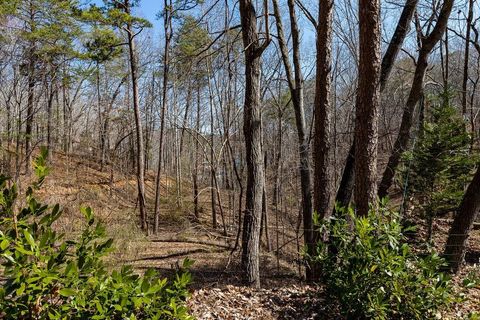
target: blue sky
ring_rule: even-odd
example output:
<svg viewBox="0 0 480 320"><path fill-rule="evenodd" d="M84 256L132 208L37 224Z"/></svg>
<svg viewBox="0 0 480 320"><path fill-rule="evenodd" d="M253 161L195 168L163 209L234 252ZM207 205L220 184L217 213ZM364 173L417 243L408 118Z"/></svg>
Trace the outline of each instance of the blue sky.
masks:
<svg viewBox="0 0 480 320"><path fill-rule="evenodd" d="M140 6L135 8L135 13L140 16L149 20L153 24L155 29L156 29L162 26L162 22L157 20L156 17L157 13L162 10L164 1L162 0L140 0L139 2ZM102 5L104 1L100 0L90 0L89 3L94 3L98 5Z"/></svg>
<svg viewBox="0 0 480 320"><path fill-rule="evenodd" d="M162 24L162 22L157 20L156 17L157 13L161 11L163 7L163 0L140 0L140 6L135 9L138 15L149 20L152 24L154 24L155 29L159 28Z"/></svg>

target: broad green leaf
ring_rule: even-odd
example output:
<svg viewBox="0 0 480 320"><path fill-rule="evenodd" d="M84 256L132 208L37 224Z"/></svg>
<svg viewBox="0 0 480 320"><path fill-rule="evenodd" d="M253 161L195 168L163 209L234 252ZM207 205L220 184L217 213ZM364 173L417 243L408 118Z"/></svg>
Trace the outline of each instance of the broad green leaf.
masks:
<svg viewBox="0 0 480 320"><path fill-rule="evenodd" d="M64 289L59 290L59 294L62 296L67 297L74 296L76 293L76 291L70 288L62 288Z"/></svg>

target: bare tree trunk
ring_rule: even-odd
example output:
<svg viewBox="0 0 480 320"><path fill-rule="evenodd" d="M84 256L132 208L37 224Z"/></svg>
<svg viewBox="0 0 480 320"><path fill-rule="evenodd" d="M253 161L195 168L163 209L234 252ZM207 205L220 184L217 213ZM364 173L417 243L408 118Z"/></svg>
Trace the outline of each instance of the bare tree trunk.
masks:
<svg viewBox="0 0 480 320"><path fill-rule="evenodd" d="M12 143L13 125L12 116L12 109L11 96L7 99L6 103L7 123L6 121L7 128L7 132L6 141L7 145L6 147L7 152L5 153L6 161L6 174L11 175L12 168L11 159L12 149L11 151ZM16 87L17 83L14 79L14 87L15 85Z"/></svg>
<svg viewBox="0 0 480 320"><path fill-rule="evenodd" d="M28 75L28 90L26 123L25 138L25 171L27 174L30 172L31 152L32 154L31 145L32 135L32 131L34 112L34 91L36 82L35 77L35 44L33 40L30 40L29 44L28 55L28 65L27 69ZM35 11L33 1L30 1L29 6L29 15L30 31L31 33L35 32L36 28L35 15Z"/></svg>
<svg viewBox="0 0 480 320"><path fill-rule="evenodd" d="M19 167L21 166L20 159L20 147L21 142L20 140L21 136L22 124L21 118L22 116L22 110L20 104L18 104L17 107L18 112L17 115L16 127L17 127L15 142L15 174L14 181L17 182L19 177L21 168Z"/></svg>
<svg viewBox="0 0 480 320"><path fill-rule="evenodd" d="M466 192L460 205L453 223L450 229L449 234L445 248L444 255L448 263L450 270L454 272L458 272L463 262L465 254L467 241L474 222L480 210L480 167L476 173Z"/></svg>
<svg viewBox="0 0 480 320"><path fill-rule="evenodd" d="M268 201L267 197L266 188L264 184L262 199L262 229L264 230L265 234L265 239L267 247L267 251L270 252L272 249L270 238L269 229L268 205ZM265 172L267 171L267 155L265 152L264 156L264 160Z"/></svg>
<svg viewBox="0 0 480 320"><path fill-rule="evenodd" d="M274 168L275 172L273 194L273 200L272 198L273 205L277 207L279 201L279 197L280 189L279 191L280 181L280 165L282 156L283 134L282 121L283 123L283 111L280 105L278 107L278 116L277 114L278 119L277 126L278 126L277 131L277 145L275 157Z"/></svg>
<svg viewBox="0 0 480 320"><path fill-rule="evenodd" d="M211 200L212 220L212 224L214 229L218 228L217 227L217 222L216 199L215 186L216 172L215 168L216 164L214 149L214 115L213 94L210 79L208 81L208 98L210 109L210 184ZM209 59L207 59L207 74L211 76L210 70L210 66Z"/></svg>
<svg viewBox="0 0 480 320"><path fill-rule="evenodd" d="M380 47L381 36L380 31L380 0L359 0L359 26L360 30L359 41L359 75L356 105L355 138L357 145L355 149L355 184L354 197L356 207L356 211L359 216L367 216L369 209L369 205L376 201L377 156L378 134L378 114L380 86L380 70L381 66Z"/></svg>
<svg viewBox="0 0 480 320"><path fill-rule="evenodd" d="M162 105L161 110L159 146L158 160L158 164L155 185L155 193L154 216L154 234L158 233L159 229L160 212L159 209L160 189L161 177L161 172L163 149L165 122L165 116L168 100L169 60L170 43L172 35L171 13L169 8L171 8L171 1L165 0L164 3L164 21L165 41L163 65L163 73L162 96Z"/></svg>
<svg viewBox="0 0 480 320"><path fill-rule="evenodd" d="M445 32L445 38L444 42L445 48L445 65L444 88L444 92L447 93L448 93L449 88L449 77L450 69L449 46L449 42L448 29L446 29Z"/></svg>
<svg viewBox="0 0 480 320"><path fill-rule="evenodd" d="M146 126L145 131L145 170L148 171L150 167L151 152L152 146L152 134L154 130L154 123L155 121L154 110L156 98L156 81L155 76L156 72L153 70L152 75L151 84L148 89L148 99L146 100L145 111L145 122Z"/></svg>
<svg viewBox="0 0 480 320"><path fill-rule="evenodd" d="M408 33L413 16L419 0L406 0L406 2L394 33L388 47L382 60L380 80L380 91L383 92L395 61ZM355 153L355 138L347 155L341 180L335 200L341 207L346 207L349 205L353 193L354 183Z"/></svg>
<svg viewBox="0 0 480 320"><path fill-rule="evenodd" d="M331 169L332 165L331 160L331 109L330 94L332 77L331 73L332 67L331 49L332 45L332 32L333 0L320 0L320 6L317 29L317 45L316 83L314 109L315 114L314 159L314 209L321 219L328 218L332 211L332 192Z"/></svg>
<svg viewBox="0 0 480 320"><path fill-rule="evenodd" d="M230 140L227 140L227 144L232 162L232 166L234 170L235 175L240 191L239 189L238 206L238 229L235 244L231 251L232 253L237 249L239 242L240 233L242 229L241 227L242 219L242 208L243 200L244 188L242 183L242 179L238 170L234 155L233 148L231 144Z"/></svg>
<svg viewBox="0 0 480 320"><path fill-rule="evenodd" d="M103 121L101 131L102 131L101 138L101 149L102 157L101 172L103 169L103 167L107 158L107 150L109 149L110 141L109 137L110 125L110 114L112 110L114 104L117 98L121 91L121 89L128 77L128 75L125 75L120 82L116 88L108 104L105 108L103 116Z"/></svg>
<svg viewBox="0 0 480 320"><path fill-rule="evenodd" d="M195 161L193 175L193 193L194 198L193 203L194 201L194 213L196 220L199 220L199 198L198 177L199 157L198 152L199 154L199 141L200 119L200 90L197 86L197 109L196 114L195 137L195 151L194 149L195 157Z"/></svg>
<svg viewBox="0 0 480 320"><path fill-rule="evenodd" d="M175 126L173 133L174 144L173 145L174 150L173 151L175 175L176 189L176 202L177 208L181 208L183 204L182 201L182 171L180 153L180 143L179 130ZM177 119L179 115L178 109L177 98L177 92L176 79L173 83L173 118Z"/></svg>
<svg viewBox="0 0 480 320"><path fill-rule="evenodd" d="M268 44L269 40L261 45L259 41L256 12L252 0L240 0L240 11L245 59L245 92L244 115L244 125L243 129L245 138L247 169L247 180L246 203L242 241L242 257L241 261L244 282L249 286L260 287L259 257L260 229L262 206L262 196L265 183L262 146L262 123L260 79L261 81L260 62L262 53ZM268 20L265 25L268 26Z"/></svg>
<svg viewBox="0 0 480 320"><path fill-rule="evenodd" d="M300 51L300 37L295 10L295 5L294 0L288 0L290 22L293 44L293 59L294 69L290 65L286 38L284 34L278 2L279 1L273 0L274 12L277 22L278 40L283 61L291 94L293 107L294 107L299 149L301 190L302 194L302 210L304 233L304 241L309 255L313 254L316 241L312 216L312 192L310 172L310 146L306 131L304 104L303 83L303 77L301 68ZM307 268L307 279L311 280L313 276L311 268Z"/></svg>
<svg viewBox="0 0 480 320"><path fill-rule="evenodd" d="M143 133L139 103L138 86L138 80L137 75L138 69L134 38L134 33L129 22L127 25L127 32L129 52L130 67L132 84L133 103L135 120L136 138L137 142L136 155L136 160L138 196L138 200L142 231L148 231L147 217L145 205L145 198L144 157ZM129 0L125 0L125 10L127 14L130 14L130 7Z"/></svg>
<svg viewBox="0 0 480 320"><path fill-rule="evenodd" d="M67 96L69 88L68 87L68 81L62 81L62 94L63 116L63 139L62 143L63 151L67 154L70 152L71 136L72 113L70 103L69 105L69 100ZM67 77L66 74L66 70L63 70L63 80Z"/></svg>
<svg viewBox="0 0 480 320"><path fill-rule="evenodd" d="M31 152L32 154L31 146L32 134L32 130L34 114L34 91L36 82L34 73L35 71L34 67L35 63L32 56L29 61L28 82L28 89L27 108L25 136L25 170L27 174L30 172ZM31 55L34 55L33 50L31 50Z"/></svg>
<svg viewBox="0 0 480 320"><path fill-rule="evenodd" d="M467 89L468 77L469 59L470 47L471 29L471 25L473 18L473 4L474 0L469 0L469 4L468 11L466 31L465 39L464 62L463 70L462 91L462 113L464 118L468 117L467 116Z"/></svg>
<svg viewBox="0 0 480 320"><path fill-rule="evenodd" d="M104 148L105 144L105 138L106 132L103 131L104 127L103 128L104 118L104 112L102 112L102 98L100 86L100 66L98 62L96 64L96 71L95 69L96 76L95 87L96 85L97 106L98 114L100 146L100 171L102 171L105 163L105 152Z"/></svg>
<svg viewBox="0 0 480 320"><path fill-rule="evenodd" d="M54 84L54 80L52 76L51 82L49 88L47 104L47 142L48 158L51 159L52 145L52 112L53 100L55 95Z"/></svg>
<svg viewBox="0 0 480 320"><path fill-rule="evenodd" d="M408 146L410 139L410 131L413 124L413 117L416 105L423 95L424 83L424 78L428 64L428 58L434 47L442 37L447 27L448 20L452 9L454 0L446 0L443 4L436 24L430 35L425 38L422 38L421 49L420 49L412 85L405 107L399 133L395 142L393 150L386 167L379 187L378 194L380 198L387 196L388 190L392 184L396 169L400 161L401 156Z"/></svg>
<svg viewBox="0 0 480 320"><path fill-rule="evenodd" d="M192 86L190 82L187 85L187 94L185 110L183 119L180 140L180 154L184 153L183 152L184 140L184 136L185 130L187 126L187 122L191 103L192 95Z"/></svg>

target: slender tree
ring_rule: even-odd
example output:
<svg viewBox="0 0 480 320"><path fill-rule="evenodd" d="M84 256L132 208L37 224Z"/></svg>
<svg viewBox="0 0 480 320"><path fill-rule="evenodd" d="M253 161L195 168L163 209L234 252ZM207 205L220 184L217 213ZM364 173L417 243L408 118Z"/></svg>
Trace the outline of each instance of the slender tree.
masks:
<svg viewBox="0 0 480 320"><path fill-rule="evenodd" d="M304 231L304 242L306 246L308 254L313 255L315 244L312 216L312 197L310 155L310 145L307 133L305 120L303 78L300 54L300 34L296 16L294 0L288 0L288 5L290 21L290 27L292 35L293 57L293 70L290 62L290 58L288 52L288 44L284 33L280 10L277 0L273 0L274 12L278 35L278 40L282 58L286 74L292 102L295 112L295 119L297 131L299 149L300 167L299 166L301 184L302 200L302 208ZM311 268L307 268L307 279L311 280L313 276Z"/></svg>
<svg viewBox="0 0 480 320"><path fill-rule="evenodd" d="M172 17L173 11L172 1L166 0L164 2L164 10L163 14L165 38L164 43L163 68L162 93L162 103L160 117L160 125L159 148L157 170L155 185L155 195L154 218L154 233L158 233L159 228L160 212L159 206L160 194L161 173L164 143L165 127L165 117L168 104L168 90L170 58L170 44L173 34Z"/></svg>
<svg viewBox="0 0 480 320"><path fill-rule="evenodd" d="M147 20L132 16L131 10L135 3L130 0L124 0L122 1L106 1L104 9L93 6L88 10L83 13L83 18L95 24L100 23L105 26L113 26L125 32L127 42L129 67L130 71L130 82L132 90L133 105L135 128L136 147L133 153L136 170L137 186L137 202L139 207L141 228L145 231L148 231L147 220L147 216L145 200L145 156L142 118L140 110L139 93L138 55L136 51L135 37L145 28L152 26Z"/></svg>
<svg viewBox="0 0 480 320"><path fill-rule="evenodd" d="M471 26L473 19L473 10L474 0L468 0L468 10L466 31L465 38L464 61L463 71L462 88L462 113L465 118L467 114L467 93L468 73L470 53Z"/></svg>
<svg viewBox="0 0 480 320"><path fill-rule="evenodd" d="M32 149L31 151L32 132L34 117L35 87L37 79L36 81L35 67L37 63L36 44L34 37L29 37L27 55L27 65L28 89L27 112L26 118L25 141L25 170L28 174L31 166L31 157ZM28 6L28 25L30 34L34 34L37 30L37 22L35 18L38 4L36 4L34 0L30 0Z"/></svg>
<svg viewBox="0 0 480 320"><path fill-rule="evenodd" d="M131 78L135 124L135 128L137 144L136 151L137 180L138 194L138 200L142 230L147 231L148 227L145 197L145 168L144 170L145 163L144 159L145 155L143 133L143 128L140 111L138 87L138 67L137 56L134 38L137 33L133 30L133 26L129 19L127 19L125 30L127 34ZM129 0L124 0L122 5L124 10L127 15L130 15L132 5Z"/></svg>

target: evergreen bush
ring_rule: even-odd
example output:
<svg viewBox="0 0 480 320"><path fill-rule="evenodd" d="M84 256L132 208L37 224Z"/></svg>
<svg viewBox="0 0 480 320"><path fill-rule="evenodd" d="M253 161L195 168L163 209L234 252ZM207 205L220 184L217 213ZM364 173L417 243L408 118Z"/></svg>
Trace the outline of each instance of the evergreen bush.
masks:
<svg viewBox="0 0 480 320"><path fill-rule="evenodd" d="M405 186L414 198L414 202L418 212L429 222L429 239L431 235L431 224L435 217L454 211L458 206L463 196L465 187L471 179L479 156L471 149L471 137L467 131L465 122L459 114L457 108L450 103L451 99L447 93L436 99L430 99L431 105L427 111L427 118L421 129L414 150L404 153L404 159L407 164L403 171L403 176L409 178L404 181Z"/></svg>
<svg viewBox="0 0 480 320"><path fill-rule="evenodd" d="M439 270L445 262L435 252L423 257L416 254L405 241L404 232L397 213L383 206L377 211L372 209L367 217L356 217L353 209L343 210L344 217L334 218L320 225L321 232L329 235L330 243L318 242L316 260L320 263L321 275L327 291L326 296L332 304L337 305L345 317L352 319L434 319L442 309L455 301L452 291L452 285L449 277Z"/></svg>

